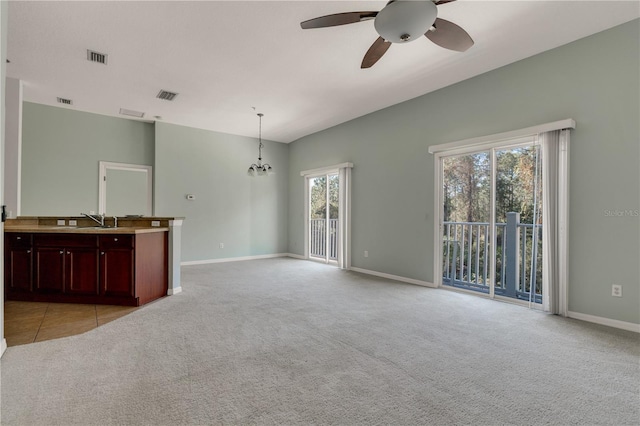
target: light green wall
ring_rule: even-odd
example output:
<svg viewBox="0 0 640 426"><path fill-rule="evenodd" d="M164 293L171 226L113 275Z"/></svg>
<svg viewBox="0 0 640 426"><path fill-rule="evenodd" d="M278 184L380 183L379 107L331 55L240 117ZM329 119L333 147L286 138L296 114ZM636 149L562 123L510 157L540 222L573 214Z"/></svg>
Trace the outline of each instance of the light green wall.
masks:
<svg viewBox="0 0 640 426"><path fill-rule="evenodd" d="M22 215L73 215L98 208L98 160L154 165L155 215L184 216L183 262L286 252L303 254L303 181L299 171L353 161L353 266L433 282L433 158L427 152L427 146L521 128L565 118L575 118L578 128L572 132L570 218L570 311L640 324L640 217L612 215L611 211L640 210L639 50L640 26L638 20L307 137L288 145L266 142L265 157L275 168L276 175L251 179L243 172L257 157L257 140L162 123L155 125L24 102L23 131ZM624 298L611 298L611 283L622 284ZM196 200L187 202L185 194L195 194Z"/></svg>
<svg viewBox="0 0 640 426"><path fill-rule="evenodd" d="M288 145L264 140L263 158L276 170L273 175L250 177L247 173L248 166L257 160L259 143L256 139L162 123L156 123L155 192L155 211L158 216L167 215L184 216L182 239L182 261L193 261L281 253L287 253L288 175ZM186 194L194 194L195 200L187 201ZM219 248L220 243L225 244L223 249Z"/></svg>
<svg viewBox="0 0 640 426"><path fill-rule="evenodd" d="M23 113L21 215L77 215L82 212L98 211L98 185L99 161L118 162L153 166L154 156L154 124L87 113L69 109L24 102Z"/></svg>
<svg viewBox="0 0 640 426"><path fill-rule="evenodd" d="M639 20L629 23L487 73L446 88L303 138L290 145L289 249L291 253L303 254L303 180L300 171L349 161L353 162L352 234L353 266L425 281L433 281L433 216L434 184L433 157L427 153L427 146L528 127L567 118L577 120L577 129L572 132L570 160L570 269L569 309L576 312L640 324L640 217L607 217L606 210L640 210L639 51ZM611 283L623 284L623 298L611 298ZM362 257L365 250L369 250L369 258Z"/></svg>

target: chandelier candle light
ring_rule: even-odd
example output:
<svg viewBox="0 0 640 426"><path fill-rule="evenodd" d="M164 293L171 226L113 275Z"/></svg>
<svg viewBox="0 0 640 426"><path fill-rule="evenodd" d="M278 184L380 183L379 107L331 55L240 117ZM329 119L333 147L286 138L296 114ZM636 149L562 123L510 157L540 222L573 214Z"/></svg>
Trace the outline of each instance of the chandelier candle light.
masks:
<svg viewBox="0 0 640 426"><path fill-rule="evenodd" d="M266 163L262 163L262 149L264 146L262 142L261 135L261 126L262 118L264 114L258 112L257 116L259 117L259 153L258 162L251 165L248 170L248 174L252 175L257 172L259 174L264 174L271 171L272 167Z"/></svg>

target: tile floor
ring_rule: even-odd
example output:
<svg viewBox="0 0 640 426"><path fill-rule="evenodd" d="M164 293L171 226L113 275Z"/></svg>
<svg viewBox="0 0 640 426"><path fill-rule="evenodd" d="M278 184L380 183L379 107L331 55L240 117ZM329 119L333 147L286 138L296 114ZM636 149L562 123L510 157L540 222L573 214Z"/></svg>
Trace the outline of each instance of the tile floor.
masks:
<svg viewBox="0 0 640 426"><path fill-rule="evenodd" d="M6 301L4 304L5 336L8 346L14 346L80 334L133 312L137 307L56 303L25 302L17 301Z"/></svg>

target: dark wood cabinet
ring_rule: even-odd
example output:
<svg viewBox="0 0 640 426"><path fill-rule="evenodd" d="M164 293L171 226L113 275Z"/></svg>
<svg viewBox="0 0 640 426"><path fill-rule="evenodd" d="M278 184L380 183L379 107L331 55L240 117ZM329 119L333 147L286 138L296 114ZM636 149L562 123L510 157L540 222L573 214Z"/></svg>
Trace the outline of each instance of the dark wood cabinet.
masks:
<svg viewBox="0 0 640 426"><path fill-rule="evenodd" d="M23 300L126 305L138 306L166 295L168 283L167 232L148 232L125 234L114 234L18 233L5 232L5 289L8 300Z"/></svg>
<svg viewBox="0 0 640 426"><path fill-rule="evenodd" d="M144 304L164 296L167 294L168 284L168 233L164 232L160 233L154 233L135 234L135 259L134 270L135 294L139 301L139 304Z"/></svg>
<svg viewBox="0 0 640 426"><path fill-rule="evenodd" d="M134 297L134 263L135 259L134 244L135 239L128 235L100 236L100 294L107 296L123 296Z"/></svg>
<svg viewBox="0 0 640 426"><path fill-rule="evenodd" d="M96 295L99 293L98 282L98 250L95 248L85 248L78 247L74 248L67 248L65 255L65 293L72 294L79 294Z"/></svg>
<svg viewBox="0 0 640 426"><path fill-rule="evenodd" d="M35 269L34 273L35 279L34 291L41 293L63 293L64 289L64 249L45 247L37 247L35 250Z"/></svg>
<svg viewBox="0 0 640 426"><path fill-rule="evenodd" d="M89 295L98 295L98 240L96 235L72 235L64 234L61 238L56 234L34 234L33 239L35 258L34 281L34 291L46 294Z"/></svg>
<svg viewBox="0 0 640 426"><path fill-rule="evenodd" d="M33 255L32 251L31 234L19 235L9 234L5 236L5 284L6 294L19 293L30 293L32 290L32 263Z"/></svg>

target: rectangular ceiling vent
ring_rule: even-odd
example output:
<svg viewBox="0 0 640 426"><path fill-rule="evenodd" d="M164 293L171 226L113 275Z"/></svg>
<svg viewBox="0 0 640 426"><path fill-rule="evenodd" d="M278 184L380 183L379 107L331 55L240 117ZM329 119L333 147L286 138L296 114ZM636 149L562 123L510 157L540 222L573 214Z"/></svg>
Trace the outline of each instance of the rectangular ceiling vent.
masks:
<svg viewBox="0 0 640 426"><path fill-rule="evenodd" d="M90 50L87 50L87 58L89 61L98 63L107 65L107 54L105 54Z"/></svg>
<svg viewBox="0 0 640 426"><path fill-rule="evenodd" d="M170 101L174 100L174 98L179 94L177 93L176 93L164 90L160 90L160 91L157 96L157 98Z"/></svg>
<svg viewBox="0 0 640 426"><path fill-rule="evenodd" d="M57 97L57 102L63 104L68 105L72 105L72 100L59 97Z"/></svg>
<svg viewBox="0 0 640 426"><path fill-rule="evenodd" d="M145 113L143 112L136 111L122 108L120 108L119 113L122 115L130 116L138 118L143 118Z"/></svg>

